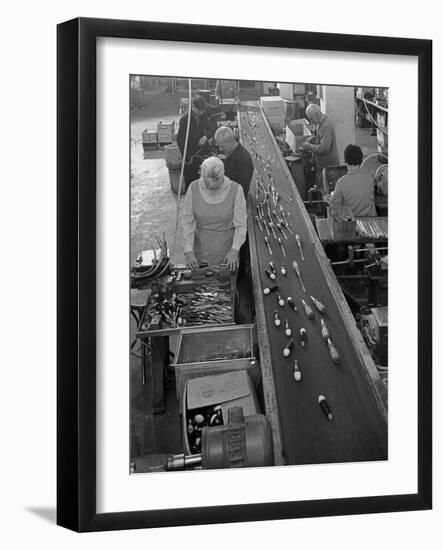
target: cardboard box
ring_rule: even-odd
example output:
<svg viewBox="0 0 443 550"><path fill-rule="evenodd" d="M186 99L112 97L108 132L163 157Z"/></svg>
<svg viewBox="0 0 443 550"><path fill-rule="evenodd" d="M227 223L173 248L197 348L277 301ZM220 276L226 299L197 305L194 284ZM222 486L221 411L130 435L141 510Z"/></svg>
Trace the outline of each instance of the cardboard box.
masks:
<svg viewBox="0 0 443 550"><path fill-rule="evenodd" d="M268 119L268 116L274 117L277 116L285 116L285 107L283 98L276 96L268 96L270 97L265 96L260 98L260 103L264 113Z"/></svg>
<svg viewBox="0 0 443 550"><path fill-rule="evenodd" d="M186 382L183 397L183 414L182 421L184 450L185 454L191 454L187 433L188 412L192 416L192 411L217 405L221 405L223 422L227 423L229 407L239 406L243 408L244 417L260 413L257 396L251 380L246 371L242 371L230 372L223 374L192 379Z"/></svg>
<svg viewBox="0 0 443 550"><path fill-rule="evenodd" d="M306 119L295 119L288 122L286 126L286 132L285 141L295 153L299 148L311 135L311 133L308 127L309 123Z"/></svg>

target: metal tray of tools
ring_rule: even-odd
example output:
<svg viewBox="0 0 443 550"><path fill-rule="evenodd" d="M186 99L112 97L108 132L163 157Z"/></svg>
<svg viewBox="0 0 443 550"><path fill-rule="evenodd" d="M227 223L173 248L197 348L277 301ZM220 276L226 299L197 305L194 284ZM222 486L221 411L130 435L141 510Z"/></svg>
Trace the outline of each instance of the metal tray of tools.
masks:
<svg viewBox="0 0 443 550"><path fill-rule="evenodd" d="M153 312L156 294L151 294L148 299L136 334L136 338L145 338L157 336L167 336L177 334L182 330L187 328L200 329L212 326L218 327L223 326L235 325L236 289L236 274L232 274L223 284L227 285L229 289L230 301L230 315L226 317L226 320L219 322L210 321L188 325L184 324L180 326L172 326L163 321L156 323L149 324L149 319ZM206 277L186 282L186 286L181 283L173 285L165 295L169 300L175 292L179 298L184 294L191 295L195 289L200 289L204 287L211 287L220 286L221 282L217 276Z"/></svg>
<svg viewBox="0 0 443 550"><path fill-rule="evenodd" d="M257 383L260 375L259 366L254 356L254 343L256 339L255 326L251 324L242 325L186 329L181 331L178 340L174 363L177 399L181 400L185 384L188 379L240 370L247 370L252 380Z"/></svg>

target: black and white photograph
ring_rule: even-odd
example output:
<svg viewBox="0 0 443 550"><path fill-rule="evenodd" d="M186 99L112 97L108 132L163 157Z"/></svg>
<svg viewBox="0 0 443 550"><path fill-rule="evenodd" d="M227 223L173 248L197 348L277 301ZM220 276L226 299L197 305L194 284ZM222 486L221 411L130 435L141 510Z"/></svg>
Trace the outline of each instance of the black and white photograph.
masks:
<svg viewBox="0 0 443 550"><path fill-rule="evenodd" d="M443 484L436 479L442 458L443 374L441 256L443 185L442 149L443 39L437 3L425 0L420 9L399 11L398 3L358 5L347 0L300 5L288 0L269 3L226 1L220 5L181 2L24 2L7 4L3 31L2 146L2 329L2 547L21 550L44 541L45 550L146 548L187 550L209 545L211 550L266 549L287 545L310 550L438 549L443 518Z"/></svg>
<svg viewBox="0 0 443 550"><path fill-rule="evenodd" d="M129 75L130 232L129 289L130 303L130 332L127 352L130 356L130 451L127 464L131 475L156 472L311 465L388 460L388 256L389 88L302 82L284 82L214 79L144 74Z"/></svg>

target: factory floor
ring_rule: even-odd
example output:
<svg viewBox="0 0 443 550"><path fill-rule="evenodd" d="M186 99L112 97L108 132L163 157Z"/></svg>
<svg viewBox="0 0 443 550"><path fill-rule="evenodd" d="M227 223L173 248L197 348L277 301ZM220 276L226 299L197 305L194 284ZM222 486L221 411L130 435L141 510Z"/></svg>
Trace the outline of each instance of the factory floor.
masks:
<svg viewBox="0 0 443 550"><path fill-rule="evenodd" d="M151 94L145 92L144 109L132 110L131 117L131 235L130 260L132 265L140 251L156 247L155 235L165 234L173 263L184 263L183 247L180 241L175 239L178 198L171 190L168 171L164 157L164 149L144 152L141 135L145 128L155 130L159 121L178 121L180 94L169 94L160 89ZM174 453L181 452L181 440L180 417L174 388L167 388L165 392L166 413L154 415L146 406L147 401L145 391L141 384L141 346L138 341L131 352L130 364L131 396L131 457L147 454ZM131 303L143 303L146 299L146 291L132 291ZM131 316L131 341L135 339L136 323ZM174 350L177 338L171 338L170 347Z"/></svg>
<svg viewBox="0 0 443 550"><path fill-rule="evenodd" d="M130 261L132 265L139 252L155 246L155 234L160 235L164 232L170 249L172 263L184 263L183 247L179 239L175 240L178 197L171 191L168 171L164 157L164 149L144 152L142 144L141 135L144 129L155 130L159 121L175 121L178 125L180 97L186 97L184 93L171 94L162 89L144 93L144 109L133 109L131 116L131 238ZM141 384L141 354L140 343L136 342L131 352L130 367L131 393L131 435L138 434L138 437L131 437L131 456L146 454L177 453L182 452L180 417L174 388L167 386L165 394L166 410L164 414L154 414L145 407L144 389ZM378 150L376 137L371 135L371 128L356 129L356 142L362 149L365 157ZM144 291L132 291L131 303L144 303L145 295ZM135 339L136 323L131 316L131 341ZM244 279L239 281L240 291L247 290L248 283ZM248 304L242 304L241 318L247 317ZM171 351L175 350L176 338L171 338L170 345Z"/></svg>

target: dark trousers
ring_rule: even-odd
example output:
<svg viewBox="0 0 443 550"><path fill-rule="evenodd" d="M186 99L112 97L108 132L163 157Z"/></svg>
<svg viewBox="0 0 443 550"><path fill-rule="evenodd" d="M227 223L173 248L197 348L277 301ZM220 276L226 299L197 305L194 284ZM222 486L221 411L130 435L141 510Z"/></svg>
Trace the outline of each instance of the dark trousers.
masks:
<svg viewBox="0 0 443 550"><path fill-rule="evenodd" d="M249 273L250 262L249 249L248 240L246 240L246 241L242 246L240 249L239 254L239 263L238 274L240 275L244 275Z"/></svg>
<svg viewBox="0 0 443 550"><path fill-rule="evenodd" d="M200 164L198 159L194 158L190 164L185 164L184 171L184 177L186 190L192 182L200 177L200 173L199 172L200 168Z"/></svg>

